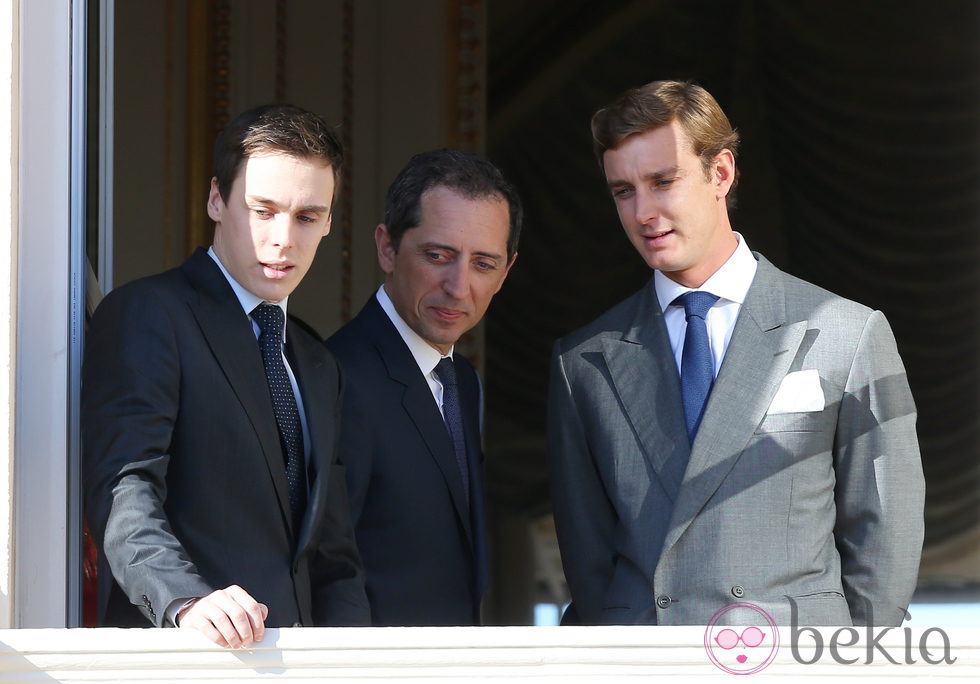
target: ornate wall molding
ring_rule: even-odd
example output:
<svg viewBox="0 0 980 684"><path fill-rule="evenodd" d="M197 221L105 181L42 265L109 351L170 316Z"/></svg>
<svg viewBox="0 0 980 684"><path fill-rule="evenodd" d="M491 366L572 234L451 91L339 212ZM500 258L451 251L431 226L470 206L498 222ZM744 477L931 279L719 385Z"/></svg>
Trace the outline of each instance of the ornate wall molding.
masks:
<svg viewBox="0 0 980 684"><path fill-rule="evenodd" d="M275 9L275 77L274 97L276 102L281 103L286 102L287 82L287 0L276 0Z"/></svg>
<svg viewBox="0 0 980 684"><path fill-rule="evenodd" d="M211 152L215 136L229 121L231 18L231 4L226 0L206 0L187 3L187 30L186 179L186 198L197 198L209 186L211 174ZM207 214L204 202L190 200L187 205L186 250L188 254L197 246L206 246L211 244L213 227Z"/></svg>
<svg viewBox="0 0 980 684"><path fill-rule="evenodd" d="M211 135L212 139L223 129L230 119L231 30L231 5L229 0L211 0L214 4L213 41L213 62L211 66L213 73L214 100L213 105L214 110Z"/></svg>
<svg viewBox="0 0 980 684"><path fill-rule="evenodd" d="M450 146L482 154L485 146L486 80L486 10L484 0L451 0L449 4L449 82L447 91L449 95L449 137Z"/></svg>
<svg viewBox="0 0 980 684"><path fill-rule="evenodd" d="M354 160L353 130L354 84L354 0L344 0L342 10L342 107L340 137L346 156L338 209L340 220L341 264L340 319L342 324L348 322L352 316L352 254L353 232L353 182Z"/></svg>

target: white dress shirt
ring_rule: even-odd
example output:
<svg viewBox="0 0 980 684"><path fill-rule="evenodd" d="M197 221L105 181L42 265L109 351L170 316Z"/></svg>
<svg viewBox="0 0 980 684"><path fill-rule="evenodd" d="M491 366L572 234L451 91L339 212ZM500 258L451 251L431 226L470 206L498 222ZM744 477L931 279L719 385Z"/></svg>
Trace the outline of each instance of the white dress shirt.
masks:
<svg viewBox="0 0 980 684"><path fill-rule="evenodd" d="M736 249L726 262L700 287L695 289L708 292L720 298L709 310L705 319L713 361L713 373L716 378L721 366L738 316L757 269L757 262L751 253L743 237L735 232L738 243ZM672 280L659 271L654 271L655 288L662 311L675 361L680 373L687 323L683 305L671 305L677 297L692 290Z"/></svg>
<svg viewBox="0 0 980 684"><path fill-rule="evenodd" d="M442 358L452 358L453 348L449 348L449 354L443 355L420 336L406 323L398 313L393 303L382 284L376 294L376 298L408 347L429 387L440 413L443 413L443 386L434 370Z"/></svg>
<svg viewBox="0 0 980 684"><path fill-rule="evenodd" d="M269 303L245 289L241 284L237 282L225 268L211 246L208 251L209 256L213 259L232 288L251 324L256 340L261 333L261 329L251 317L251 312L262 303ZM290 382L298 410L303 436L304 459L308 464L311 450L309 433L301 394L299 390L298 383L285 354L285 340L286 324L283 328L283 338L281 342L281 354ZM288 296L275 304L283 311L284 321L288 320L286 317Z"/></svg>

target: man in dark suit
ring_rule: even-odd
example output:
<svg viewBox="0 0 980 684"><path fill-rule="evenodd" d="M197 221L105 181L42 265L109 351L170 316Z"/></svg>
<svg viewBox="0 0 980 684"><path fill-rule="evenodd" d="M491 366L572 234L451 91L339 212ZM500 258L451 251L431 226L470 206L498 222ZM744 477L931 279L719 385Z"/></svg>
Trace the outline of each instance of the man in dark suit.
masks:
<svg viewBox="0 0 980 684"><path fill-rule="evenodd" d="M366 624L369 618L360 563L347 508L344 473L335 456L341 386L337 365L310 331L284 317L288 297L309 269L320 239L328 233L343 151L333 131L317 116L292 106L267 106L245 112L227 126L216 142L208 211L216 226L211 250L199 250L178 268L124 285L107 296L93 316L87 340L81 401L87 511L101 557L101 624L121 626L177 626L199 630L220 646L240 647L262 639L265 626Z"/></svg>
<svg viewBox="0 0 980 684"><path fill-rule="evenodd" d="M550 468L556 527L572 601L565 621L589 624L705 624L729 603L751 602L782 624L892 624L900 624L915 586L923 533L923 479L915 431L915 409L895 340L883 315L777 270L731 229L727 204L736 181L737 136L716 101L702 87L663 80L627 92L593 117L594 147L627 237L654 272L648 285L582 329L557 342L553 355L549 415ZM730 610L721 620L743 619L745 614Z"/></svg>
<svg viewBox="0 0 980 684"><path fill-rule="evenodd" d="M357 316L326 342L345 372L345 389L340 451L346 467L356 537L367 572L367 590L374 625L470 625L480 623L480 603L487 578L482 449L480 442L481 390L476 372L464 357L453 352L456 341L481 320L494 294L498 291L515 259L522 214L518 194L493 165L478 156L450 149L416 155L400 173L386 194L385 221L375 231L379 262L387 278Z"/></svg>

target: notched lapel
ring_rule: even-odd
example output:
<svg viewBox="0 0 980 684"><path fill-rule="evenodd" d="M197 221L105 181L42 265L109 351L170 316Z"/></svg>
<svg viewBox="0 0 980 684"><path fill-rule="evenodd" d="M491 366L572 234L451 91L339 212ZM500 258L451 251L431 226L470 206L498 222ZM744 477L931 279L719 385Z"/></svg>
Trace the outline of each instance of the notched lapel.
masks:
<svg viewBox="0 0 980 684"><path fill-rule="evenodd" d="M328 478L331 472L333 449L337 427L332 419L335 414L337 380L325 371L322 349L319 343L306 339L303 334L287 324L286 352L303 400L304 412L310 439L311 478L309 499L301 530L299 531L297 549L302 550L308 545L312 530L310 526L310 520L323 520L318 511L326 504Z"/></svg>
<svg viewBox="0 0 980 684"><path fill-rule="evenodd" d="M384 330L376 337L378 350L385 364L390 378L404 386L402 405L418 430L430 453L444 477L458 515L472 544L473 536L469 510L464 493L462 479L447 429L427 383L421 374L417 365L400 336L378 305L378 313L392 330Z"/></svg>
<svg viewBox="0 0 980 684"><path fill-rule="evenodd" d="M468 410L464 409L464 427L469 454L480 458L469 462L471 513L471 535L475 572L475 595L478 610L479 601L485 590L488 571L488 558L486 544L486 512L485 489L483 473L483 456L480 426L479 410ZM461 373L459 377L460 399L464 407L480 407L482 389L474 372L475 383L468 380L469 373ZM453 354L457 360L459 355Z"/></svg>
<svg viewBox="0 0 980 684"><path fill-rule="evenodd" d="M675 505L670 528L665 543L665 550L677 541L734 467L762 419L781 381L789 369L807 329L807 321L786 322L784 294L776 269L767 262L760 260L759 268L737 322L721 368L708 400L700 427L694 442L680 497Z"/></svg>
<svg viewBox="0 0 980 684"><path fill-rule="evenodd" d="M454 504L468 537L472 542L472 533L470 516L463 489L462 479L446 426L432 396L427 384L423 381L406 387L403 397L403 406L415 424L446 481Z"/></svg>
<svg viewBox="0 0 980 684"><path fill-rule="evenodd" d="M614 386L635 433L640 447L660 479L664 488L671 500L675 500L684 475L683 466L688 460L689 450L682 406L679 376L670 348L669 340L652 281L638 300L638 307L631 326L621 339L606 338L602 340L604 358Z"/></svg>

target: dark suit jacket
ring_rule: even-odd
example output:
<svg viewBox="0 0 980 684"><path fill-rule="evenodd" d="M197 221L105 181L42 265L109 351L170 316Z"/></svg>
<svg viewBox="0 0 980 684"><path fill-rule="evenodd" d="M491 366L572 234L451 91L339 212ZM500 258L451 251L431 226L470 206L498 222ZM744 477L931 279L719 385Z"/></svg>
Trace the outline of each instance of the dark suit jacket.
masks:
<svg viewBox="0 0 980 684"><path fill-rule="evenodd" d="M472 513L467 508L460 473L447 429L429 387L408 347L373 295L358 315L325 342L344 370L345 388L340 454L346 469L356 536L367 573L367 589L374 625L466 625L479 623L479 606L486 578L484 542L482 459L479 428L480 391L476 373L465 357L454 355L469 452L480 456L470 461Z"/></svg>
<svg viewBox="0 0 980 684"><path fill-rule="evenodd" d="M895 341L882 314L790 276L759 256L758 269L739 316L693 445L687 441L679 376L653 283L555 345L549 411L550 472L558 538L575 614L585 624L706 624L718 610L733 602L749 602L767 611L779 625L789 624L794 601L799 624L900 624L915 586L923 533L924 485L915 430L916 411Z"/></svg>
<svg viewBox="0 0 980 684"><path fill-rule="evenodd" d="M291 320L287 326L286 350L303 398L311 443L309 504L301 529L292 530L283 456L260 353L251 324L225 277L204 250L199 250L181 267L122 286L107 296L94 315L86 342L82 397L82 425L86 506L92 532L115 580L101 572L100 608L103 625L163 625L169 603L237 584L269 608L267 626L367 624L368 618L362 568L354 543L347 505L344 470L335 460L340 387L337 365L315 338Z"/></svg>

